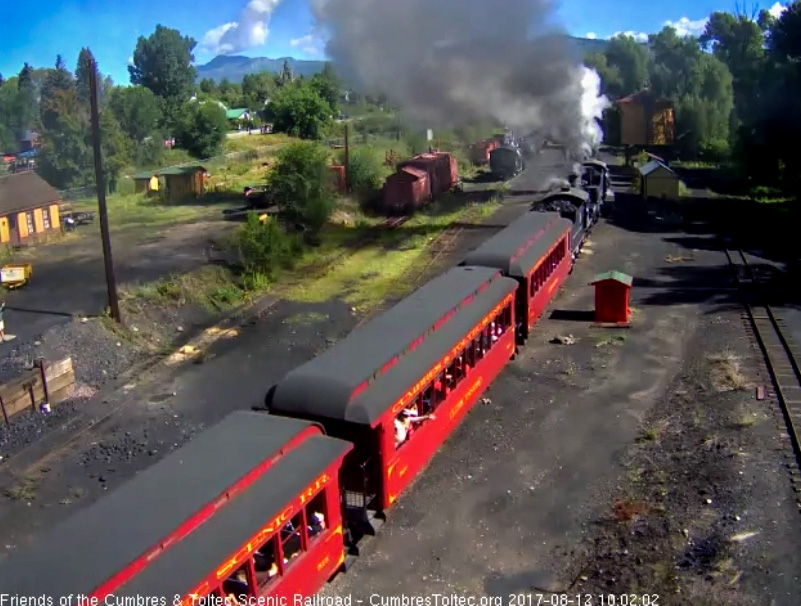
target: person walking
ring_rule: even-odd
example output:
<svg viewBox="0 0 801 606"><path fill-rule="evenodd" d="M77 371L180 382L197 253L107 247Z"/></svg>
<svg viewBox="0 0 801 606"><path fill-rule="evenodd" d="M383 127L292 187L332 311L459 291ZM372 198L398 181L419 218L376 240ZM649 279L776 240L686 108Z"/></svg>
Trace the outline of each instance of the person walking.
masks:
<svg viewBox="0 0 801 606"><path fill-rule="evenodd" d="M5 337L4 316L5 308L5 301L0 301L0 342L5 342L6 338Z"/></svg>

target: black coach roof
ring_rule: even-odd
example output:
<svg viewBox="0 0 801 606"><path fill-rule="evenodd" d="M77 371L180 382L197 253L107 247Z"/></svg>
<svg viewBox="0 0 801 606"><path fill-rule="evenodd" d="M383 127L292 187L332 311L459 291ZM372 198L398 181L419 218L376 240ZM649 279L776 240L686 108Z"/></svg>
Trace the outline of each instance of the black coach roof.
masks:
<svg viewBox="0 0 801 606"><path fill-rule="evenodd" d="M19 553L12 552L0 566L3 592L13 595L47 595L55 598L78 593L89 594L115 574L156 546L190 517L225 493L229 488L260 464L279 454L287 443L310 426L308 422L291 419L277 419L264 413L245 411L232 414L100 500L49 531L45 531L46 539Z"/></svg>
<svg viewBox="0 0 801 606"><path fill-rule="evenodd" d="M538 202L544 202L556 198L570 198L585 203L589 201L589 194L581 189L569 187L565 187L553 190L545 194Z"/></svg>
<svg viewBox="0 0 801 606"><path fill-rule="evenodd" d="M546 251L557 242L563 233L571 227L571 222L560 217L558 212L529 212L519 218L466 256L462 264L497 268L514 277L526 277Z"/></svg>
<svg viewBox="0 0 801 606"><path fill-rule="evenodd" d="M438 357L427 357L420 352L427 345L443 355L461 338L487 313L517 284L504 276L496 269L477 267L456 267L436 278L402 301L316 358L289 373L275 388L267 403L269 408L277 413L313 418L327 418L371 426L418 380L438 361ZM425 335L425 340L414 351L414 355L403 355L416 340ZM397 356L402 356L401 360L379 377L380 369ZM354 396L354 390L369 379L373 379L363 391ZM434 332L433 326L452 312L456 312ZM464 301L472 295L476 297L465 306Z"/></svg>
<svg viewBox="0 0 801 606"><path fill-rule="evenodd" d="M171 605L175 594L185 596L194 589L253 537L266 524L273 520L334 462L350 450L351 443L322 435L312 437L279 461L275 466L252 485L235 497L229 505L223 508L204 524L123 586L114 591L115 596L134 596L166 597Z"/></svg>

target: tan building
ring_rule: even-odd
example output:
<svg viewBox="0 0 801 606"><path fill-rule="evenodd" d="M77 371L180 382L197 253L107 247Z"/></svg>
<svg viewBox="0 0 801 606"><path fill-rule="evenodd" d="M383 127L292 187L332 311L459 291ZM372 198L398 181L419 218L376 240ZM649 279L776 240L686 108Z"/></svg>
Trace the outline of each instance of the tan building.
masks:
<svg viewBox="0 0 801 606"><path fill-rule="evenodd" d="M204 167L197 165L171 167L152 172L137 173L133 176L135 192L140 193L157 194L163 189L166 201L175 202L187 197L197 197L203 194L207 172Z"/></svg>
<svg viewBox="0 0 801 606"><path fill-rule="evenodd" d="M638 168L640 185L640 193L645 198L653 198L678 199L680 196L680 186L681 182L677 174L667 166L656 160L653 160Z"/></svg>
<svg viewBox="0 0 801 606"><path fill-rule="evenodd" d="M0 244L10 244L15 246L34 243L44 234L61 232L60 215L60 194L32 170L0 177Z"/></svg>
<svg viewBox="0 0 801 606"><path fill-rule="evenodd" d="M668 146L674 143L674 124L675 120L673 103L666 99L657 99L648 89L617 100L620 111L621 144L636 146Z"/></svg>

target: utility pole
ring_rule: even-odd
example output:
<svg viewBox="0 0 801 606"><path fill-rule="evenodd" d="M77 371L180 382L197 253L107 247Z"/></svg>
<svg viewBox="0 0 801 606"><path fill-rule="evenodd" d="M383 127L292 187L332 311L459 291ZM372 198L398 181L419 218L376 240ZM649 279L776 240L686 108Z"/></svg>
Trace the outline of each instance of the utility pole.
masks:
<svg viewBox="0 0 801 606"><path fill-rule="evenodd" d="M107 212L105 184L102 161L98 103L97 68L96 62L94 60L89 73L90 85L90 101L91 123L95 170L102 243L110 313L113 320L118 323L122 322L120 311L113 264Z"/></svg>
<svg viewBox="0 0 801 606"><path fill-rule="evenodd" d="M344 149L345 179L345 183L346 191L350 193L350 178L349 155L349 123L346 121L344 125Z"/></svg>

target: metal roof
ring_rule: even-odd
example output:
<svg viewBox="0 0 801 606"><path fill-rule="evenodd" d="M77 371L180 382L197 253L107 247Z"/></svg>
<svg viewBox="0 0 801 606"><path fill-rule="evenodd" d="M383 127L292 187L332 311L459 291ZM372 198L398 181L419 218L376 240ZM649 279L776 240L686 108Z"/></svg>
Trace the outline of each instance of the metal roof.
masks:
<svg viewBox="0 0 801 606"><path fill-rule="evenodd" d="M514 277L523 277L527 276L549 248L571 227L572 223L555 212L528 212L466 256L462 264L497 268Z"/></svg>
<svg viewBox="0 0 801 606"><path fill-rule="evenodd" d="M261 464L276 456L289 441L311 426L308 422L291 419L278 419L264 413L247 411L234 413L104 497L46 533L44 540L19 553L13 552L0 566L3 590L11 595L49 595L55 598L76 593L89 594L115 574L154 548L192 516L218 499L236 483Z"/></svg>
<svg viewBox="0 0 801 606"><path fill-rule="evenodd" d="M507 294L516 288L516 281L503 277L497 269L478 267L456 267L441 275L316 358L287 374L268 397L268 408L277 413L317 419L326 418L371 426L417 381L435 364ZM399 361L382 373L382 368L397 357ZM354 394L357 388L367 381L366 389ZM409 356L412 347L422 336L423 340ZM446 321L434 331L435 324L447 317Z"/></svg>
<svg viewBox="0 0 801 606"><path fill-rule="evenodd" d="M147 596L151 599L165 597L170 605L175 595L185 596L195 589L201 581L220 567L223 562L251 539L257 531L276 518L313 482L321 476L329 466L345 455L353 447L350 442L320 435L312 437L278 461L270 470L190 535L181 541L123 586L114 591L115 596Z"/></svg>
<svg viewBox="0 0 801 606"><path fill-rule="evenodd" d="M644 176L646 176L652 173L661 168L665 170L674 175L676 175L674 171L664 164L655 160L653 160L638 168L639 172Z"/></svg>
<svg viewBox="0 0 801 606"><path fill-rule="evenodd" d="M589 284L593 285L605 281L611 280L619 282L628 286L631 286L633 282L633 277L618 271L613 270L596 275L592 282Z"/></svg>
<svg viewBox="0 0 801 606"><path fill-rule="evenodd" d="M408 180L410 177L414 180L425 179L428 177L428 173L412 166L402 166L394 173L387 178L404 179Z"/></svg>
<svg viewBox="0 0 801 606"><path fill-rule="evenodd" d="M206 171L206 168L201 165L186 165L182 166L176 166L159 169L155 169L152 171L144 171L133 175L133 180L148 180L153 176L165 176L188 175L201 171Z"/></svg>
<svg viewBox="0 0 801 606"><path fill-rule="evenodd" d="M32 170L0 177L0 216L41 207L58 202L61 197L59 193L43 179Z"/></svg>

